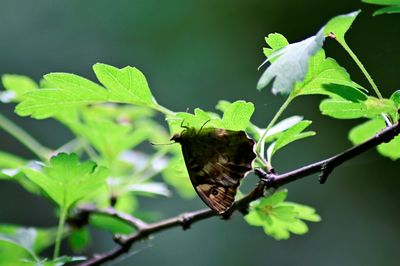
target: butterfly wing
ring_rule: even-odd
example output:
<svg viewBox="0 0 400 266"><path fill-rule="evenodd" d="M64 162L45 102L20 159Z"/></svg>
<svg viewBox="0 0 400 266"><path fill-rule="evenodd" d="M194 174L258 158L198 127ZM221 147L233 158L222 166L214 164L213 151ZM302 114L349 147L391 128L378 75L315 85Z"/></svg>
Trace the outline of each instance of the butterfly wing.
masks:
<svg viewBox="0 0 400 266"><path fill-rule="evenodd" d="M181 136L180 142L182 146L182 150L191 181L195 189L203 201L212 209L219 213L225 212L233 203L235 199L236 192L241 180L248 172L252 170L252 163L256 157L254 150L255 143L242 131L232 131L223 129L207 128L198 133L193 130L184 132Z"/></svg>

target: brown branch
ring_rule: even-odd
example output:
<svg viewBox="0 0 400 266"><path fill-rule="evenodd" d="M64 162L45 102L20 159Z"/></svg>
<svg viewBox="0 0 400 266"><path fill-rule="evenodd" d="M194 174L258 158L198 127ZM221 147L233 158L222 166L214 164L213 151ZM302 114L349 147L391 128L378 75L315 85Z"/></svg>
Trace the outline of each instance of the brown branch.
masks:
<svg viewBox="0 0 400 266"><path fill-rule="evenodd" d="M264 189L272 187L276 188L299 179L315 173L320 172L320 182L324 183L334 168L368 150L382 143L390 141L400 133L400 124L398 123L386 128L368 140L345 151L329 158L297 169L283 174L267 173L260 169L255 169L255 173L260 177L260 182L254 190L241 199L235 202L227 212L222 215L222 218L227 219L236 211L246 214L249 203L263 196ZM155 223L147 224L141 221L139 226L135 218L126 214L122 215L116 211L108 209L104 210L94 209L87 209L87 213L95 213L109 215L130 223L138 229L136 233L128 236L119 236L114 239L120 246L108 252L97 255L78 265L85 266L100 265L100 264L114 259L129 251L133 244L138 241L147 237L152 234L171 228L181 226L184 230L189 228L191 224L218 215L210 209L206 209L182 214L175 217L160 221Z"/></svg>
<svg viewBox="0 0 400 266"><path fill-rule="evenodd" d="M400 123L388 127L383 130L364 142L336 155L321 161L308 165L286 173L278 175L272 173L268 174L261 171L257 170L259 176L264 175L262 179L267 183L267 187L278 187L315 173L320 172L320 183L325 183L328 177L334 168L366 151L383 143L389 142L400 133Z"/></svg>

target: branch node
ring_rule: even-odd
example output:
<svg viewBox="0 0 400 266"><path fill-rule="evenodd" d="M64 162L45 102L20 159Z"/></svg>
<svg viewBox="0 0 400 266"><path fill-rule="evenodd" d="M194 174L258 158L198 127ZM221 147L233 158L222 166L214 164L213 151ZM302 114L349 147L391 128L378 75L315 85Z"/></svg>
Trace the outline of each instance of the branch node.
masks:
<svg viewBox="0 0 400 266"><path fill-rule="evenodd" d="M180 215L179 219L179 223L181 224L183 230L186 230L190 228L191 224L192 217L185 213L181 215Z"/></svg>
<svg viewBox="0 0 400 266"><path fill-rule="evenodd" d="M266 187L267 188L275 188L278 186L279 186L276 182L276 177L275 179L276 173L274 169L272 169L268 172L266 172L260 168L256 168L254 171L256 175L260 178L260 180Z"/></svg>
<svg viewBox="0 0 400 266"><path fill-rule="evenodd" d="M327 162L326 162L321 165L321 166L319 178L319 183L322 184L326 183L327 180L329 176L332 172L334 167L333 167Z"/></svg>
<svg viewBox="0 0 400 266"><path fill-rule="evenodd" d="M113 241L120 245L120 246L124 246L126 242L126 237L122 235L118 234L117 234L113 236Z"/></svg>

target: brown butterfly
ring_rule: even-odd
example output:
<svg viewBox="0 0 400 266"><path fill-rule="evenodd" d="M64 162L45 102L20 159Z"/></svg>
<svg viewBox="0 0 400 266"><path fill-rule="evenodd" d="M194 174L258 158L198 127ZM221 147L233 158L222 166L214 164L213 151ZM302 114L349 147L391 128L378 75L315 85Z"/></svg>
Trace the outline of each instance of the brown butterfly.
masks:
<svg viewBox="0 0 400 266"><path fill-rule="evenodd" d="M198 131L193 128L187 128L180 134L175 135L170 139L181 144L184 159L192 183L196 191L202 200L213 210L221 214L231 207L235 199L236 192L241 180L248 172L252 170L252 162L256 159L255 148L255 142L247 136L244 131L234 131L217 128L203 128Z"/></svg>

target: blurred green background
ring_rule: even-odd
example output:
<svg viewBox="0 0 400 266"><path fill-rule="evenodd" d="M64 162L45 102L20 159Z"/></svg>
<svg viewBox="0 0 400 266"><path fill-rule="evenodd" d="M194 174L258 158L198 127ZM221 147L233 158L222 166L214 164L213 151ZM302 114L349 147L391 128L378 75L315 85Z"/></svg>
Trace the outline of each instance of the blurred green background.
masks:
<svg viewBox="0 0 400 266"><path fill-rule="evenodd" d="M11 73L28 75L37 80L44 74L57 71L70 72L95 80L91 67L95 62L104 62L119 67L129 65L137 67L145 73L153 93L160 103L175 111L183 111L197 107L212 110L219 99L233 100L240 99L254 102L257 110L252 121L261 126L266 125L284 99L265 91L257 92L255 86L260 74L256 69L264 59L261 49L264 45L264 36L272 32L281 32L292 42L301 40L313 34L333 16L359 9L363 10L347 36L347 41L366 66L386 97L398 87L398 63L400 59L400 15L371 16L374 7L353 0L349 1L285 0L276 1L238 0L202 1L72 0L0 0L0 74ZM262 229L248 226L239 214L227 222L215 218L195 224L190 230L173 229L157 235L152 239L137 246L128 258L110 264L115 265L380 265L398 265L400 244L399 179L400 164L379 156L374 150L347 163L335 171L326 185L319 185L316 175L289 185L289 200L315 206L323 219L321 223L311 224L309 233L304 236L292 236L288 241L276 241L263 234ZM317 136L291 145L276 156L275 165L278 172L283 172L341 151L350 146L347 136L348 129L362 121L340 121L321 116L318 109L319 97L308 97L295 101L284 116L299 114L314 122L310 129L317 131ZM53 204L46 199L30 194L14 183L2 181L0 187L0 222L37 226L56 226ZM39 121L15 116L12 105L0 104L0 112L15 121L43 143L55 149L71 138L70 133L55 121ZM205 207L199 198L187 202L175 196L171 197L141 200L143 210L162 212L165 217ZM368 86L360 72L346 54L331 40L326 43L327 54L337 59L351 74L355 81ZM13 138L0 130L0 149L30 158L34 156ZM114 245L109 234L97 231L89 253L108 250ZM250 177L248 182L255 182L255 178Z"/></svg>

